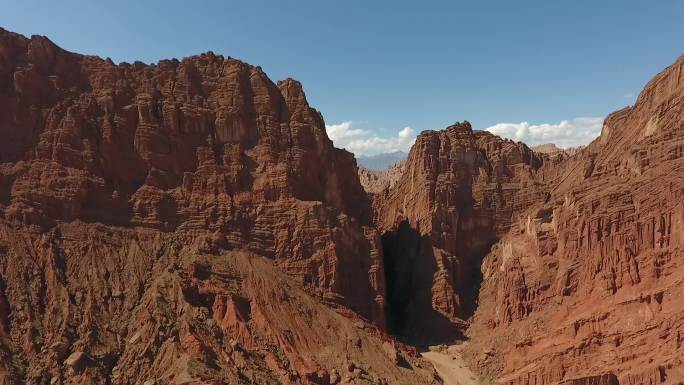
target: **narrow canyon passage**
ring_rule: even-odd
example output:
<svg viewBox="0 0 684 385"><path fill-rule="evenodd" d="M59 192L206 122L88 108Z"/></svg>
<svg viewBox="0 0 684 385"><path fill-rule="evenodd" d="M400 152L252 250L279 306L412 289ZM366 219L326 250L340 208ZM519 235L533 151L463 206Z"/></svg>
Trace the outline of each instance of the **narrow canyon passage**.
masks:
<svg viewBox="0 0 684 385"><path fill-rule="evenodd" d="M387 292L387 303L386 316L390 333L397 336L404 336L413 325L418 305L422 307L429 306L430 294L425 292L431 282L425 282L425 277L421 277L417 271L421 241L419 234L409 226L408 222L403 221L396 232L387 231L381 237L382 242Z"/></svg>
<svg viewBox="0 0 684 385"><path fill-rule="evenodd" d="M441 276L450 276L451 271L446 271L438 265L444 261L438 261L429 237L418 233L407 221L402 221L395 231L387 231L381 236L383 251L387 297L386 317L389 332L405 342L420 347L425 347L438 344L446 344L465 339L463 332L467 325L466 321L476 310L479 291L482 281L480 266L484 257L489 249L489 245L471 254L467 260L459 261L458 267L464 269L461 279L448 279L456 282L441 288L438 282ZM454 313L451 317L437 310L443 294L457 298Z"/></svg>

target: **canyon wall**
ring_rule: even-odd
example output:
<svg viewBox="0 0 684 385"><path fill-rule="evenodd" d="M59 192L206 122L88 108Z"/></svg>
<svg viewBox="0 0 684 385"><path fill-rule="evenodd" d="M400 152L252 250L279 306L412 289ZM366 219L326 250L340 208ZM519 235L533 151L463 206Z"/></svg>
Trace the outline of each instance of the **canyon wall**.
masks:
<svg viewBox="0 0 684 385"><path fill-rule="evenodd" d="M568 159L537 174L548 185L549 199L537 202L519 217L486 257L482 266L484 280L479 296L479 305L470 329L472 365L497 375L499 382L510 384L555 384L564 380L613 373L621 384L675 384L684 380L684 321L684 285L681 280L684 252L684 56L652 80L645 88L634 105L607 116L600 138Z"/></svg>
<svg viewBox="0 0 684 385"><path fill-rule="evenodd" d="M259 67L211 53L153 64L125 63L67 52L40 35L27 38L0 29L0 232L0 384L340 384L437 384L441 381L408 343L420 346L469 339L463 350L473 369L506 384L675 384L683 381L684 285L681 281L684 226L684 57L649 82L634 105L607 116L600 138L578 151L544 153L472 128L468 122L419 135L405 162L386 175L359 172L352 154L332 147L321 114L309 106L301 85L291 78L274 84Z"/></svg>
<svg viewBox="0 0 684 385"><path fill-rule="evenodd" d="M0 29L0 313L0 384L158 384L175 383L336 384L343 380L353 383L434 383L434 372L409 348L397 345L378 328L384 326L384 278L379 233L372 227L370 203L359 182L354 156L331 145L321 115L309 106L299 82L289 79L273 84L260 68L211 53L149 65L138 62L115 64L110 60L67 52L40 35L27 38Z"/></svg>
<svg viewBox="0 0 684 385"><path fill-rule="evenodd" d="M429 343L444 339L451 340L459 337L462 321L475 309L479 267L483 256L500 235L506 232L510 225L514 212L520 211L544 196L543 186L534 181L534 172L542 166L542 159L523 144L505 140L483 131L473 131L469 122L456 124L442 131L425 131L419 135L406 160L403 174L390 190L373 195L377 226L383 233L384 258L387 271L388 314L392 331L416 343Z"/></svg>
<svg viewBox="0 0 684 385"><path fill-rule="evenodd" d="M684 232L684 57L680 59L647 84L635 105L608 115L600 137L587 147L561 151L544 146L537 151L483 132L473 131L468 123L458 123L442 131L421 132L408 157L403 174L391 188L373 194L376 223L383 234L389 329L412 344L426 345L463 339L458 330L466 330L468 345L464 350L472 368L502 383L514 385L577 383L673 384L684 381L683 316L681 266Z"/></svg>

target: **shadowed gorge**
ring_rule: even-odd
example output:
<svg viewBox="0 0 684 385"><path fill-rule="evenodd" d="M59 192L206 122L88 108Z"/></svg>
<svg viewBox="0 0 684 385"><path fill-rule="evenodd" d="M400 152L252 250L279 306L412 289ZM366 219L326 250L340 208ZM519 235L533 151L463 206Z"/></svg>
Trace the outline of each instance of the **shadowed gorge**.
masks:
<svg viewBox="0 0 684 385"><path fill-rule="evenodd" d="M402 221L395 231L387 231L381 236L385 274L387 306L386 317L389 332L403 341L413 345L425 348L432 345L453 343L464 339L463 331L466 327L464 321L472 315L477 305L477 297L482 277L479 273L479 266L475 265L473 270L466 273L463 281L458 283L457 289L461 296L461 312L459 317L450 319L435 309L432 304L433 292L433 281L438 269L432 250L430 239L411 228L407 221ZM474 254L482 259L487 253Z"/></svg>
<svg viewBox="0 0 684 385"><path fill-rule="evenodd" d="M480 266L491 245L507 231L513 218L521 211L543 190L532 178L532 171L540 167L542 160L524 145L503 140L488 133L473 130L468 122L455 124L443 131L427 131L420 134L406 161L402 175L392 187L372 195L378 226L384 230L382 241L385 262L389 313L399 325L400 334L419 345L454 342L465 327L465 322L475 311L481 278Z"/></svg>
<svg viewBox="0 0 684 385"><path fill-rule="evenodd" d="M416 232L409 234L404 234L404 237L410 237L411 244L399 240L401 235L387 232L381 238L385 271L387 307L386 317L389 333L399 336L404 335L407 326L410 322L410 316L417 300L416 295L419 291L417 288L420 283L414 282L413 273L414 265L413 261L417 256L420 245L420 238ZM406 223L397 232L401 232L402 228L408 228ZM410 228L405 230L410 233Z"/></svg>
<svg viewBox="0 0 684 385"><path fill-rule="evenodd" d="M432 308L431 297L432 279L438 267L428 259L424 259L424 254L429 247L429 241L422 238L405 220L399 226L396 232L387 232L383 234L382 239L386 282L387 312L388 329L390 333L414 345L427 346L435 343L453 341L462 336L458 328L454 328L452 324Z"/></svg>

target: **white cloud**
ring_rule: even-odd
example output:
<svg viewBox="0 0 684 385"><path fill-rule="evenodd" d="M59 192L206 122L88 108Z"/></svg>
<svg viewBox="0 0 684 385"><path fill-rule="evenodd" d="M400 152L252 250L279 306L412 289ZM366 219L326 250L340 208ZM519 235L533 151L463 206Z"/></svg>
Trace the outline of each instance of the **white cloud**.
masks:
<svg viewBox="0 0 684 385"><path fill-rule="evenodd" d="M581 145L587 145L594 139L600 135L604 119L599 117L581 117L571 120L573 121L564 120L557 124L544 124L534 125L527 122L515 123L500 123L487 128L485 130L497 135L517 141L521 141L530 146L548 143L553 143L562 148L573 147Z"/></svg>
<svg viewBox="0 0 684 385"><path fill-rule="evenodd" d="M352 121L345 121L338 124L326 125L326 130L329 137L333 142L336 147L345 149L357 155L373 155L401 150L407 152L415 141L416 135L415 131L409 127L402 128L395 136L383 137L379 136L369 131L352 127Z"/></svg>
<svg viewBox="0 0 684 385"><path fill-rule="evenodd" d="M582 117L571 120L564 120L556 124L531 124L527 122L513 123L499 123L484 129L502 137L524 142L530 146L549 143L553 143L562 148L574 147L587 144L600 135L604 119L599 117ZM345 149L357 155L373 155L401 150L407 152L415 141L416 133L411 127L405 127L392 136L380 136L368 130L355 128L352 121L345 121L338 124L326 125L327 134L336 147Z"/></svg>

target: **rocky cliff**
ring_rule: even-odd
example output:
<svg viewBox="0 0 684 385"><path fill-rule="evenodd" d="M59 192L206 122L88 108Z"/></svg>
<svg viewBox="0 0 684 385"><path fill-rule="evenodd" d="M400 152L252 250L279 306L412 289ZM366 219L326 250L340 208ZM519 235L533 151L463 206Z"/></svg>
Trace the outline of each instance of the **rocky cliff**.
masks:
<svg viewBox="0 0 684 385"><path fill-rule="evenodd" d="M327 136L321 115L309 106L300 83L290 79L273 84L260 68L211 53L153 64L122 63L66 52L41 35L27 38L0 29L0 193L0 383L62 384L271 383L335 384L346 378L351 382L431 383L434 375L377 329L384 326L384 281L380 237L371 224L370 203L359 182L353 154L335 148Z"/></svg>
<svg viewBox="0 0 684 385"><path fill-rule="evenodd" d="M387 271L387 286L390 328L395 332L413 341L424 343L435 340L457 338L460 321L468 317L475 307L479 268L482 258L492 243L510 227L514 212L521 211L536 201L543 199L544 191L535 182L533 173L543 165L541 159L525 145L502 139L486 132L473 130L468 122L456 124L442 131L427 131L420 134L410 152L401 177L391 189L376 195L374 205L378 227L383 231L384 260Z"/></svg>
<svg viewBox="0 0 684 385"><path fill-rule="evenodd" d="M386 190L393 187L401 177L404 171L405 161L401 160L383 170L377 171L368 169L362 166L358 166L358 177L365 191L370 195L378 193L382 193Z"/></svg>
<svg viewBox="0 0 684 385"><path fill-rule="evenodd" d="M544 170L537 175L548 187L548 199L537 202L522 213L483 261L482 270L484 278L477 310L470 331L473 343L473 364L497 374L500 382L512 384L554 384L563 380L614 373L621 384L673 384L683 381L684 304L680 299L684 293L684 286L681 282L684 227L684 61L683 57L649 82L634 105L612 114L606 119L600 138L568 159Z"/></svg>
<svg viewBox="0 0 684 385"><path fill-rule="evenodd" d="M274 84L259 67L211 53L153 64L128 64L67 52L40 35L27 38L0 29L0 244L0 384L439 384L441 380L413 347L469 339L457 349L483 378L509 384L674 384L683 382L684 286L681 279L684 238L684 57L648 83L635 105L608 116L600 137L587 147L571 152L537 150L472 128L468 122L420 134L404 163L384 176L359 170L352 154L332 147L320 114L309 106L301 85L291 78Z"/></svg>
<svg viewBox="0 0 684 385"><path fill-rule="evenodd" d="M466 328L470 343L464 349L474 370L506 384L608 383L641 384L679 383L684 379L682 345L684 307L679 299L684 293L680 278L684 228L684 119L684 57L648 83L635 105L608 116L601 136L588 147L569 151L548 151L548 146L535 151L484 132L473 131L468 123L459 123L442 131L422 132L409 154L402 177L390 190L374 195L376 222L383 235L389 329L413 343L428 344L463 338L453 331Z"/></svg>

